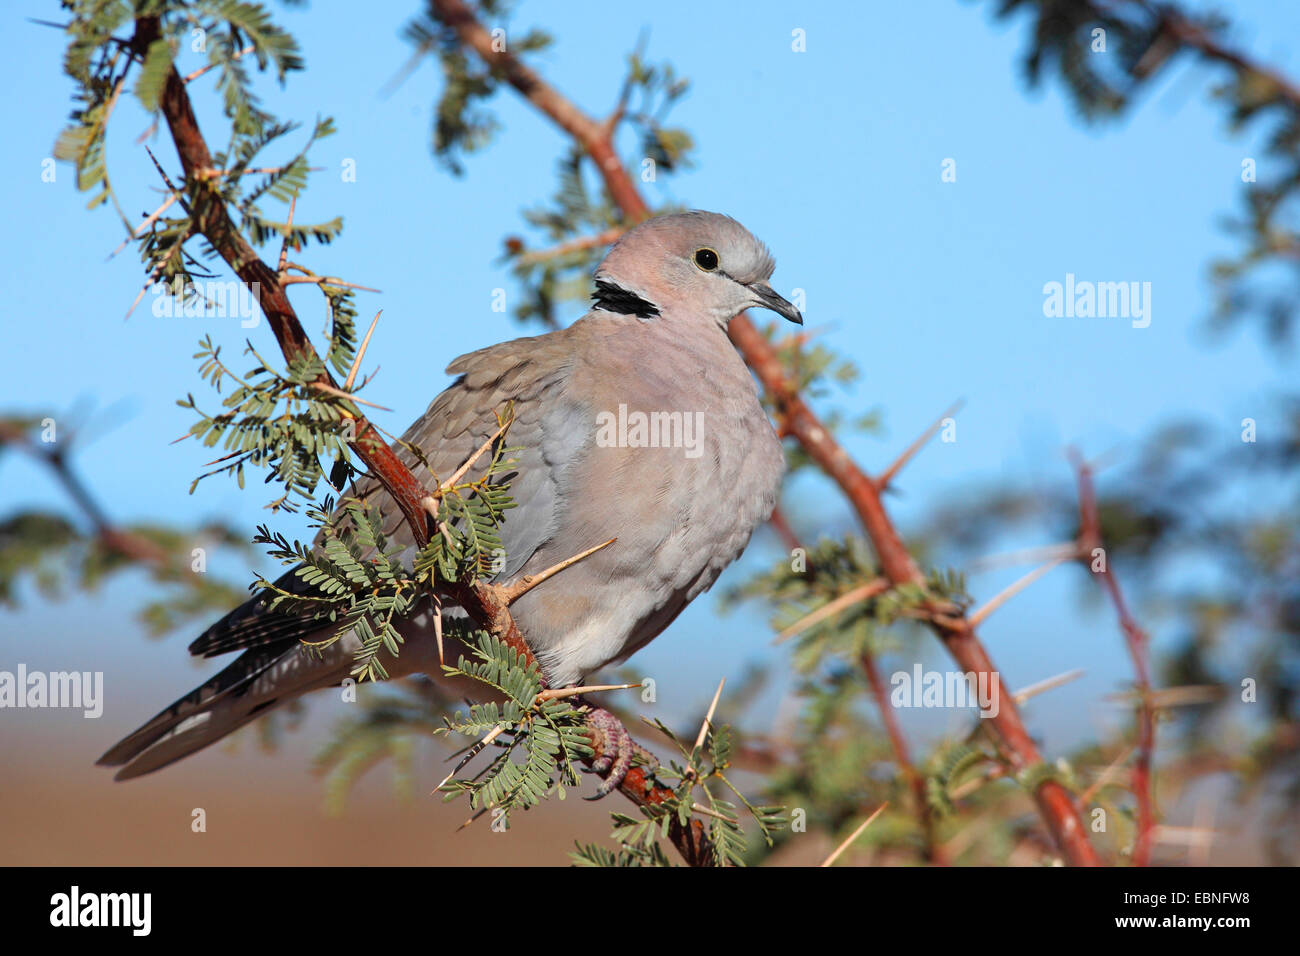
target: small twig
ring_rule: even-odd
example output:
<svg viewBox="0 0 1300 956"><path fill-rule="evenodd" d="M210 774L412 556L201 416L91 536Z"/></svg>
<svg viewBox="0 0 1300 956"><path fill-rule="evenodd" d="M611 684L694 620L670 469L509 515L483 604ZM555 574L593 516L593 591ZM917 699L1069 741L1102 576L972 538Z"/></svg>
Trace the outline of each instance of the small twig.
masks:
<svg viewBox="0 0 1300 956"><path fill-rule="evenodd" d="M876 578L847 592L801 618L781 631L772 642L779 644L801 633L810 627L838 613L855 604L871 599L890 589L891 583L883 578Z"/></svg>
<svg viewBox="0 0 1300 956"><path fill-rule="evenodd" d="M1016 706L1021 706L1034 697L1071 682L1084 675L1085 671L1081 669L1076 669L1046 679L1026 687L1012 695L1012 699ZM975 720L975 725L965 739L968 743L976 739L984 731L984 718Z"/></svg>
<svg viewBox="0 0 1300 956"><path fill-rule="evenodd" d="M617 538L611 539L564 560L537 574L523 575L510 585L499 589L505 603L509 605L551 577L616 542Z"/></svg>
<svg viewBox="0 0 1300 956"><path fill-rule="evenodd" d="M736 818L729 817L704 805L693 802L691 808L691 813L700 813L715 818L736 826L739 822Z"/></svg>
<svg viewBox="0 0 1300 956"><path fill-rule="evenodd" d="M469 747L465 755L451 772L431 791L430 795L434 795L444 786L463 768L505 731L505 725L499 725L474 744Z"/></svg>
<svg viewBox="0 0 1300 956"><path fill-rule="evenodd" d="M157 209L143 220L119 246L115 248L109 257L111 259L120 253L133 238L138 238L143 234L145 229L153 223L173 204L180 198L179 193L172 193Z"/></svg>
<svg viewBox="0 0 1300 956"><path fill-rule="evenodd" d="M353 364L344 382L343 390L350 392L361 364L363 358L382 312L380 309L374 317L370 326L366 333L354 359Z"/></svg>
<svg viewBox="0 0 1300 956"><path fill-rule="evenodd" d="M494 809L495 803L489 803L474 813L468 818L457 828L457 833L466 829L484 815Z"/></svg>
<svg viewBox="0 0 1300 956"><path fill-rule="evenodd" d="M137 226L134 232L136 237L141 236L146 228L158 219L164 211L165 211L180 198L180 193L173 193L151 214Z"/></svg>
<svg viewBox="0 0 1300 956"><path fill-rule="evenodd" d="M602 685L592 685L543 690L537 694L535 701L540 702L571 697L587 693L604 692L640 688L644 685L640 682L635 683Z"/></svg>
<svg viewBox="0 0 1300 956"><path fill-rule="evenodd" d="M232 62L254 51L256 47L251 44L234 53L227 61L211 63L192 72L186 75L183 79L184 83L189 83L197 79L216 67L223 65L228 62Z"/></svg>
<svg viewBox="0 0 1300 956"><path fill-rule="evenodd" d="M1140 708L1145 706L1157 711L1178 707L1204 705L1220 700L1223 696L1223 687L1216 685L1189 685L1180 687L1164 688L1143 692L1136 688L1130 691L1106 695L1105 699L1124 703Z"/></svg>
<svg viewBox="0 0 1300 956"><path fill-rule="evenodd" d="M874 481L877 491L883 491L888 488L893 479L898 473L943 426L944 421L957 413L964 404L964 400L959 400L952 405L920 436L899 455L897 459L878 477Z"/></svg>
<svg viewBox="0 0 1300 956"><path fill-rule="evenodd" d="M1184 826L1158 825L1153 833L1152 842L1185 846L1190 848L1207 847L1213 843L1217 835L1213 829Z"/></svg>
<svg viewBox="0 0 1300 956"><path fill-rule="evenodd" d="M949 798L955 802L968 796L988 784L1006 776L1006 768L1000 765L995 765L980 776L967 781L952 789L949 793Z"/></svg>
<svg viewBox="0 0 1300 956"><path fill-rule="evenodd" d="M280 173L290 168L290 165L273 167L248 167L238 172L238 176L255 175L272 175ZM233 171L223 168L216 168L210 171L210 178L217 178L234 175ZM310 172L318 172L323 171L325 167L305 167Z"/></svg>
<svg viewBox="0 0 1300 956"><path fill-rule="evenodd" d="M979 557L969 562L967 566L970 571L981 571L999 567L1036 563L1064 555L1068 557L1077 556L1079 548L1077 540L1049 545L1024 549Z"/></svg>
<svg viewBox="0 0 1300 956"><path fill-rule="evenodd" d="M436 592L431 594L434 607L434 626L435 636L439 657L439 664L445 666L444 643L444 639L442 613L442 604L441 597Z"/></svg>
<svg viewBox="0 0 1300 956"><path fill-rule="evenodd" d="M439 512L439 498L448 491L452 489L479 459L484 454L488 451L509 426L511 419L507 418L498 428L467 460L452 476L445 481L440 483L436 493L425 496L420 502L421 506L437 521Z"/></svg>
<svg viewBox="0 0 1300 956"><path fill-rule="evenodd" d="M400 86L421 61L434 47L433 40L419 44L416 50L393 77L382 87L379 93L381 98L386 98Z"/></svg>
<svg viewBox="0 0 1300 956"><path fill-rule="evenodd" d="M302 276L286 276L279 281L282 286L301 284L328 285L374 293L379 293L383 290L345 281L337 277L310 275Z"/></svg>
<svg viewBox="0 0 1300 956"><path fill-rule="evenodd" d="M1072 556L1067 555L1056 557L1023 576L997 594L968 617L969 626L975 628L1010 599L1055 568L1069 560Z"/></svg>
<svg viewBox="0 0 1300 956"><path fill-rule="evenodd" d="M829 867L845 852L888 806L887 801L878 808L844 841L819 865L823 867Z"/></svg>
<svg viewBox="0 0 1300 956"><path fill-rule="evenodd" d="M1085 674L1084 669L1075 669L1043 680L1030 685L1015 693L1014 698L1017 704L1022 705L1032 698L1046 692L1077 680Z"/></svg>
<svg viewBox="0 0 1300 956"><path fill-rule="evenodd" d="M444 492L452 489L484 454L491 449L494 444L504 433L511 423L511 419L507 417L499 426L456 472L448 479L440 484L439 491Z"/></svg>
<svg viewBox="0 0 1300 956"><path fill-rule="evenodd" d="M248 452L238 450L209 461L202 463L201 467L206 468L244 455ZM185 440L183 439L193 437L193 433L189 433L176 441Z"/></svg>
<svg viewBox="0 0 1300 956"><path fill-rule="evenodd" d="M386 411L392 411L392 409L360 398L353 393L343 390L322 382L314 382L310 384L314 389L364 405L374 408Z"/></svg>
<svg viewBox="0 0 1300 956"><path fill-rule="evenodd" d="M1136 750L1135 744L1125 749L1099 776L1096 781L1080 794L1078 800L1081 807L1086 807L1090 800L1103 788L1110 782L1120 766L1122 766Z"/></svg>
<svg viewBox="0 0 1300 956"><path fill-rule="evenodd" d="M625 116L633 85L633 75L630 69L621 88L615 107L601 125L602 133L606 139L612 139L619 125ZM634 49L633 57L637 60L644 58L644 50L649 34L643 30Z"/></svg>
<svg viewBox="0 0 1300 956"><path fill-rule="evenodd" d="M575 239L547 249L525 252L519 255L516 261L521 265L531 266L575 252L599 248L612 244L627 231L628 226L617 226L594 235Z"/></svg>
<svg viewBox="0 0 1300 956"><path fill-rule="evenodd" d="M692 751L696 751L703 747L713 720L716 709L719 703L721 694L725 684L725 676L720 682L704 719Z"/></svg>

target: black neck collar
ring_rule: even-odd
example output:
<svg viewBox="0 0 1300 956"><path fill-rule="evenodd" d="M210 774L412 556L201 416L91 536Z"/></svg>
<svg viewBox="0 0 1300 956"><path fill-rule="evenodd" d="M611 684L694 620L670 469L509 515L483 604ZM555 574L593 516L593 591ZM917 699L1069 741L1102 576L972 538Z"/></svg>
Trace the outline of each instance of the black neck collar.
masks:
<svg viewBox="0 0 1300 956"><path fill-rule="evenodd" d="M594 308L626 315L633 315L639 318L651 318L660 314L659 308L637 294L604 280L596 280L596 292L593 294Z"/></svg>

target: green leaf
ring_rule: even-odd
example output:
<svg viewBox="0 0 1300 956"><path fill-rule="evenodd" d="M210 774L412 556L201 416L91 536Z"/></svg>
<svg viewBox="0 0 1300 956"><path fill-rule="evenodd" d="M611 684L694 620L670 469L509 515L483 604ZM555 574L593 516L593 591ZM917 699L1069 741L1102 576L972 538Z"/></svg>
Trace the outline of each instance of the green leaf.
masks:
<svg viewBox="0 0 1300 956"><path fill-rule="evenodd" d="M153 41L148 48L143 65L136 83L135 92L143 107L149 112L154 112L159 108L164 89L173 68L172 63L173 53L169 42L164 37Z"/></svg>

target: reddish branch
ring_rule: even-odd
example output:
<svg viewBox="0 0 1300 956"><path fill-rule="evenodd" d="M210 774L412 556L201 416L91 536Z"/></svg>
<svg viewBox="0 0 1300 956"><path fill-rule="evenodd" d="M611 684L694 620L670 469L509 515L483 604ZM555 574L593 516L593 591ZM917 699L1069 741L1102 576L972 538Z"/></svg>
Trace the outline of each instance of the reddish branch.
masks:
<svg viewBox="0 0 1300 956"><path fill-rule="evenodd" d="M814 461L838 484L858 515L874 545L884 573L893 584L924 584L924 575L908 551L883 506L877 485L835 440L791 384L776 352L744 313L730 323L731 338L777 407L783 434L795 437ZM611 197L631 223L646 219L651 212L614 150L611 123L597 123L506 50L494 50L491 36L462 0L433 0L433 8L440 21L454 29L463 45L471 49L501 77L578 142L594 162ZM974 632L963 619L934 615L929 622L956 661L966 672L987 673L1003 705L993 723L1006 758L1016 774L1043 762L1014 702ZM1066 787L1049 777L1037 786L1034 797L1045 823L1063 854L1074 865L1097 865L1099 861L1091 845L1079 811Z"/></svg>
<svg viewBox="0 0 1300 956"><path fill-rule="evenodd" d="M172 65L159 103L186 176L194 225L241 280L254 292L287 362L316 354L285 292L279 274L262 261L231 220L225 206L211 185L214 163L193 111L185 81ZM430 494L362 414L354 415L356 440L349 445L390 494L408 522L419 546L427 543L431 530L422 502ZM533 660L505 602L490 588L462 582L446 586L446 594L484 627ZM707 864L711 854L701 821L692 819L686 828L674 821L668 835L688 864ZM648 778L640 767L634 767L617 789L639 806L658 805L673 796L673 791ZM157 16L138 17L130 47L142 59L152 41L161 35ZM320 382L336 389L337 385L328 371L323 371Z"/></svg>
<svg viewBox="0 0 1300 956"><path fill-rule="evenodd" d="M1148 658L1149 637L1131 615L1101 538L1100 520L1092 470L1081 458L1075 455L1080 512L1080 557L1090 568L1114 606L1135 671L1138 701L1136 758L1132 773L1132 787L1137 803L1137 834L1133 854L1134 866L1149 865L1155 825L1155 816L1152 795L1152 767L1155 744L1155 713L1152 705ZM1094 550L1101 549L1100 562L1093 559Z"/></svg>

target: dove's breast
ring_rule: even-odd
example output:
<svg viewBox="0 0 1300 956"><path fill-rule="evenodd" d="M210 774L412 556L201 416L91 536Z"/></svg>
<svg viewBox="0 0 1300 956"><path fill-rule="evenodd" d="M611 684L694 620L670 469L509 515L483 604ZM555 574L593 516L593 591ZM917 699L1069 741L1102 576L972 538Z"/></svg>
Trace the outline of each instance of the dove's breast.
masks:
<svg viewBox="0 0 1300 956"><path fill-rule="evenodd" d="M606 341L573 369L551 427L566 430L574 447L574 429L582 430L581 450L562 466L556 485L564 490L556 515L559 533L532 556L522 573L535 573L614 537L617 542L561 572L516 602L515 617L554 685L565 685L631 653L657 635L743 551L754 529L772 513L784 467L781 447L759 403L752 377L720 329L715 340L680 337L660 325L641 329L634 346Z"/></svg>

